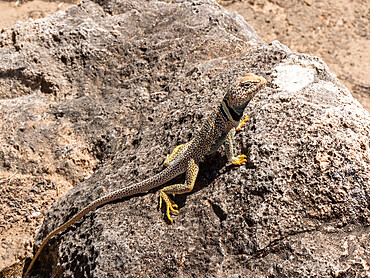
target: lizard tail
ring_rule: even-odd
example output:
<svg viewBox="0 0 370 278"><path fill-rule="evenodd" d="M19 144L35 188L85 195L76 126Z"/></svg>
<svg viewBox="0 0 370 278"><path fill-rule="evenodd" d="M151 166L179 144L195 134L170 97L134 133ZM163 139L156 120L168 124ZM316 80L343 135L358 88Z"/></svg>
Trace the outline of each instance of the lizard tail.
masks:
<svg viewBox="0 0 370 278"><path fill-rule="evenodd" d="M63 224L48 234L48 235L44 240L38 249L30 264L27 269L24 276L22 277L26 278L33 265L37 259L39 255L45 246L52 237L65 229L73 224L91 211L95 210L98 207L108 202L110 202L115 195L117 195L117 191L115 191L94 201L85 207L75 215Z"/></svg>
<svg viewBox="0 0 370 278"><path fill-rule="evenodd" d="M185 164L181 163L175 163L154 176L147 179L141 182L119 189L99 198L88 205L63 224L48 234L38 249L26 271L23 277L26 278L33 265L37 259L39 255L45 246L52 237L65 229L70 226L90 212L94 210L98 207L110 202L126 197L136 194L143 193L148 191L153 188L157 187L165 183L185 171Z"/></svg>

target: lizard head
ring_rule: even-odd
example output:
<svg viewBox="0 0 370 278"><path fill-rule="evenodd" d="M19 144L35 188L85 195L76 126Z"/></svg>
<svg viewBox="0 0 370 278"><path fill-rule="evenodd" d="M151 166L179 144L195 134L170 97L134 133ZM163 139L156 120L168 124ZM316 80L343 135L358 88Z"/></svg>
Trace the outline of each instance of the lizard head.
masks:
<svg viewBox="0 0 370 278"><path fill-rule="evenodd" d="M245 108L254 95L259 91L266 85L267 81L262 77L256 75L252 73L247 73L235 80L231 85L226 95L225 96L223 101L232 116L234 120L239 120L243 114Z"/></svg>

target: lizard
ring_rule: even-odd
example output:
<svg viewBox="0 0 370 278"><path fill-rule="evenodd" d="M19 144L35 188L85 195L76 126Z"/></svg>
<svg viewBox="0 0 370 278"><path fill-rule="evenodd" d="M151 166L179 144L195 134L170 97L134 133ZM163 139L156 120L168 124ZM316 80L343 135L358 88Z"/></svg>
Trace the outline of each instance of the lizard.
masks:
<svg viewBox="0 0 370 278"><path fill-rule="evenodd" d="M266 79L252 73L246 73L235 79L231 84L220 104L214 109L208 118L206 118L197 134L189 142L180 145L175 148L171 154L167 156L164 162L165 168L157 174L142 181L122 188L107 194L97 199L86 206L71 218L48 234L38 249L27 269L24 276L26 278L33 265L50 238L67 228L90 212L107 203L133 195L141 193L145 193L154 188L162 185L179 175L185 173L185 182L182 184L176 184L167 186L160 190L159 197L159 207L162 208L162 202L166 203L166 214L169 221L173 223L170 212L178 213L178 206L170 199L169 195L182 194L191 192L194 186L199 170L199 163L203 161L206 155L214 153L224 142L228 161L235 165L240 165L246 161L246 155L235 156L235 152L233 142L236 131L239 131L245 124L248 118L241 119L245 108L251 100L267 83Z"/></svg>

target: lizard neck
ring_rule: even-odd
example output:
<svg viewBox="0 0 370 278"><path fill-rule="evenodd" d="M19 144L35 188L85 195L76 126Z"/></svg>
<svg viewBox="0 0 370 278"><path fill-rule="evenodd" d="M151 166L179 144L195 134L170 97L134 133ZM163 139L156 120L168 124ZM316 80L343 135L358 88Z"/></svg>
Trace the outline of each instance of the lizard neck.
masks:
<svg viewBox="0 0 370 278"><path fill-rule="evenodd" d="M233 122L235 124L240 121L241 118L243 114L245 108L247 104L246 103L244 107L238 107L235 109L234 109L228 105L228 103L226 99L223 99L223 100L219 106L218 107L219 111L220 111L223 118L227 121Z"/></svg>

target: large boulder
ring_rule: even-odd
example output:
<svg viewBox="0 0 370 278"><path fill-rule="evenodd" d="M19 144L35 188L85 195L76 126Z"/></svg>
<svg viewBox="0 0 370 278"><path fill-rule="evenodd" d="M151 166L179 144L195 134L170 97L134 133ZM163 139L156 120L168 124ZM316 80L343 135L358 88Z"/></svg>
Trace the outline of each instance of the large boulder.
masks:
<svg viewBox="0 0 370 278"><path fill-rule="evenodd" d="M355 277L367 277L369 269L370 219L369 207L370 181L370 116L329 70L323 61L318 58L292 52L278 42L267 44L261 41L250 25L236 13L229 13L213 1L180 1L173 3L133 0L87 1L41 20L18 23L0 34L0 71L1 171L21 172L25 179L30 176L56 176L77 185L52 206L37 237L35 249L49 232L63 223L83 207L104 194L144 179L161 171L164 157L177 145L188 141L222 98L231 81L245 71L265 76L269 85L254 98L245 111L250 117L245 129L237 135L237 150L248 155L248 163L238 167L229 165L222 149L200 165L200 172L193 192L175 197L181 211L170 226L164 212L158 209L158 189L102 206L65 231L54 237L41 254L30 276L38 277ZM181 183L185 177L178 177L172 183Z"/></svg>

